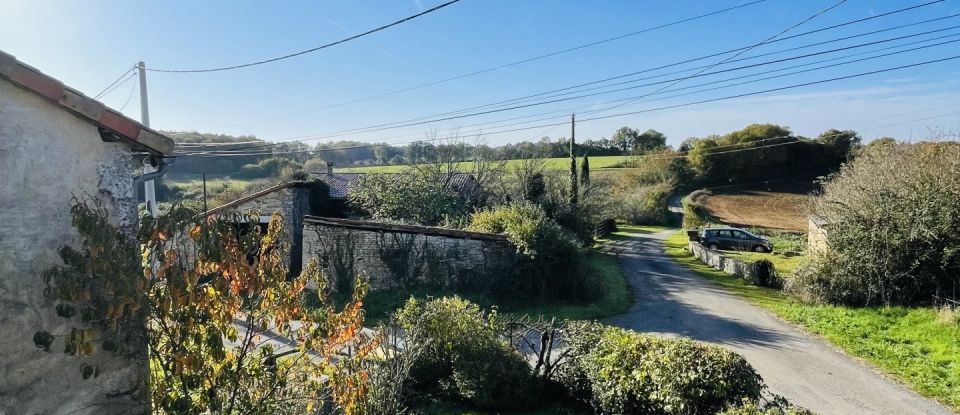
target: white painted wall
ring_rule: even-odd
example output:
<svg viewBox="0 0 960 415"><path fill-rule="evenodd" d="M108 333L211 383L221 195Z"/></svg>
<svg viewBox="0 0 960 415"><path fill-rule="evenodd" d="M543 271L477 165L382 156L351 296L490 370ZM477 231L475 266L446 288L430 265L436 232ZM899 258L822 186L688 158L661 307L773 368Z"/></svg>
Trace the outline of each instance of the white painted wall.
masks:
<svg viewBox="0 0 960 415"><path fill-rule="evenodd" d="M149 411L145 349L123 356L114 356L100 350L92 357L81 358L64 354L62 338L55 341L51 353L35 348L32 337L37 330L43 329L57 335L68 331L67 321L55 314L52 301L44 297L41 271L60 261L56 250L64 244L78 245L78 235L71 225L70 198L74 196L100 198L118 226L133 230L137 219L135 194L132 179L137 173L129 147L122 143L106 143L101 140L95 125L81 119L33 94L0 79L0 414L75 414L144 413ZM102 372L98 378L83 380L79 371L82 363L98 364Z"/></svg>

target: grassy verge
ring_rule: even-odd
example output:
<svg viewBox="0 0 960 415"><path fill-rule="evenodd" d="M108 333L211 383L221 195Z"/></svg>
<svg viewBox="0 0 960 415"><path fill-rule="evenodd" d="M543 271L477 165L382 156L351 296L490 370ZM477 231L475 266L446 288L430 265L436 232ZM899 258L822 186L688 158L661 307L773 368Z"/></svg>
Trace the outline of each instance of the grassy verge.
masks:
<svg viewBox="0 0 960 415"><path fill-rule="evenodd" d="M539 303L517 308L508 308L500 307L501 311L511 314L527 314L533 316L555 317L559 319L578 320L595 319L624 312L630 307L630 297L623 272L615 258L600 252L592 251L585 256L584 272L591 278L598 278L601 282L604 294L598 301L585 304L553 303ZM492 299L484 296L429 290L421 290L407 291L392 290L370 293L364 302L368 322L380 322L406 302L411 296L420 298L429 296L436 297L447 295L458 295L487 308L498 304Z"/></svg>
<svg viewBox="0 0 960 415"><path fill-rule="evenodd" d="M939 322L936 310L927 308L885 307L868 307L858 308L838 306L802 304L776 290L747 285L743 280L718 271L700 262L686 251L687 236L681 230L665 241L666 253L677 262L723 287L742 296L752 303L772 312L781 318L822 336L849 354L864 359L923 395L937 400L955 410L960 410L960 325Z"/></svg>

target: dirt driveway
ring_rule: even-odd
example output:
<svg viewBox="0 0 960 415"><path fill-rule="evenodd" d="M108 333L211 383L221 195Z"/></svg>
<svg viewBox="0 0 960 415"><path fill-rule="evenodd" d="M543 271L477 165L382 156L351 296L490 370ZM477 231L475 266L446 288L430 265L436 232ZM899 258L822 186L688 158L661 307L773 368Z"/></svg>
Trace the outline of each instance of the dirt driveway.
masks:
<svg viewBox="0 0 960 415"><path fill-rule="evenodd" d="M683 336L724 346L744 356L762 376L773 392L820 414L951 414L949 410L880 375L872 369L840 353L820 339L805 333L752 305L675 263L663 253L661 242L670 232L638 235L632 239L613 242L607 249L618 254L635 296L635 303L628 313L607 319L606 323L640 331Z"/></svg>

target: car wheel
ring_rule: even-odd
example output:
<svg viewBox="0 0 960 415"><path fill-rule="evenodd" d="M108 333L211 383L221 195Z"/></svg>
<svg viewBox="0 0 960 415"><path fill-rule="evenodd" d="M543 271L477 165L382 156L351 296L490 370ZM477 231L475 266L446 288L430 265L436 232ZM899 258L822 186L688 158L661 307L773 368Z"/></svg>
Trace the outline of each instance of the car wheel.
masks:
<svg viewBox="0 0 960 415"><path fill-rule="evenodd" d="M716 243L710 243L708 246L709 249L714 251L718 250L719 247L718 246Z"/></svg>
<svg viewBox="0 0 960 415"><path fill-rule="evenodd" d="M758 245L754 247L753 251L756 252L765 252L767 251L766 248L760 245Z"/></svg>

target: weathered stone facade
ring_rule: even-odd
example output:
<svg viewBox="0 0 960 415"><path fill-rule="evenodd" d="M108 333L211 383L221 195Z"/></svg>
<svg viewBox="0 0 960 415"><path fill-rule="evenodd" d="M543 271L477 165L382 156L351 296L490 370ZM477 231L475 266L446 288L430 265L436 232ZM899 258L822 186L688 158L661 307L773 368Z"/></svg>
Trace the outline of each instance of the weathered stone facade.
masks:
<svg viewBox="0 0 960 415"><path fill-rule="evenodd" d="M371 222L328 218L308 217L304 220L303 255L304 264L314 259L324 269L331 280L330 285L334 291L349 289L354 277L359 274L368 278L371 290L408 289L418 287L429 287L464 290L481 289L490 282L490 277L509 272L513 264L516 248L502 235L468 232L419 226L383 224Z"/></svg>
<svg viewBox="0 0 960 415"><path fill-rule="evenodd" d="M809 254L812 256L817 256L826 253L828 249L828 241L827 224L823 219L816 216L810 216L808 220L807 245Z"/></svg>
<svg viewBox="0 0 960 415"><path fill-rule="evenodd" d="M139 173L129 143L104 141L96 125L31 92L0 78L0 334L0 414L133 414L149 412L147 347L133 348L121 356L97 350L92 356L78 357L65 354L62 336L56 339L50 352L37 348L32 340L34 333L42 329L61 336L77 323L56 315L53 300L44 296L45 285L40 273L61 261L57 252L62 245L80 246L81 240L71 221L71 197L100 201L107 210L114 225L129 231L135 229L138 220L133 178ZM98 377L84 380L81 375L81 364L95 365L100 369Z"/></svg>
<svg viewBox="0 0 960 415"><path fill-rule="evenodd" d="M309 213L309 188L304 183L296 182L291 182L278 185L250 195L213 209L205 213L209 215L231 211L246 213L252 211L260 212L260 223L266 223L274 213L282 214L286 234L285 239L291 251L288 263L291 273L299 273L302 267L302 246L301 241L303 233L303 217Z"/></svg>

